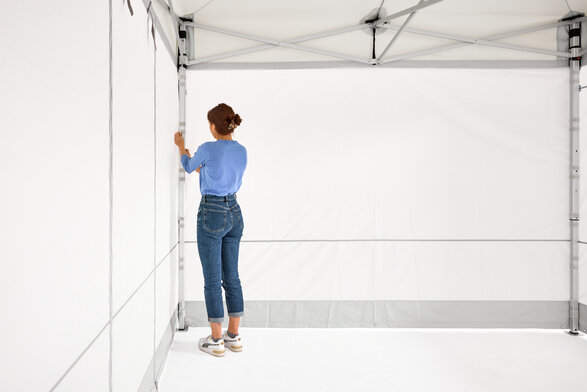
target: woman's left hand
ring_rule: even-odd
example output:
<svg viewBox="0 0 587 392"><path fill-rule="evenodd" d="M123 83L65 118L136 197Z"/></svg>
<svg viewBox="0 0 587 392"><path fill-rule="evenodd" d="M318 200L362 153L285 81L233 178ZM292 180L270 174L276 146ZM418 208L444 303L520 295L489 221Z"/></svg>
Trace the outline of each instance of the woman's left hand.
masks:
<svg viewBox="0 0 587 392"><path fill-rule="evenodd" d="M180 132L179 131L175 133L174 140L176 145L180 148L185 147L185 142L183 137Z"/></svg>

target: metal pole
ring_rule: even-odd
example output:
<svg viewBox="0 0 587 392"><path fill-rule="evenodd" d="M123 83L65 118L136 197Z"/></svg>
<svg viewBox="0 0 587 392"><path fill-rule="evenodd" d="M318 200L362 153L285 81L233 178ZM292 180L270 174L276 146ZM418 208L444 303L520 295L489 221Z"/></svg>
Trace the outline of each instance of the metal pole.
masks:
<svg viewBox="0 0 587 392"><path fill-rule="evenodd" d="M183 167L179 165L178 205L178 330L187 331L188 327L185 322L185 290L184 283L185 279L184 272L185 259L184 254L184 230L185 208L185 185L186 175ZM179 26L179 39L178 43L179 59L178 79L179 107L179 130L185 138L186 124L186 69L188 60L186 48L187 33L186 28L183 24Z"/></svg>
<svg viewBox="0 0 587 392"><path fill-rule="evenodd" d="M570 77L570 150L571 155L570 164L570 230L571 234L570 245L570 290L569 313L569 333L574 334L578 334L579 309L578 299L578 270L579 254L578 250L579 212L579 181L580 177L579 144L580 108L579 110L580 77L581 57L580 58L581 44L581 22L575 22L569 27Z"/></svg>

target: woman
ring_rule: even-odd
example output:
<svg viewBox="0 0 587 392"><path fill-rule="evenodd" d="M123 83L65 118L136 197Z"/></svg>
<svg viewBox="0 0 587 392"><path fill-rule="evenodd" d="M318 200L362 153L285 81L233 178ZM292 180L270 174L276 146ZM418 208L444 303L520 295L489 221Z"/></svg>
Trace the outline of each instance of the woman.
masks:
<svg viewBox="0 0 587 392"><path fill-rule="evenodd" d="M200 350L215 356L224 356L226 346L233 351L242 351L242 339L238 332L240 318L244 313L244 304L241 284L238 272L238 258L240 241L243 232L244 224L240 207L236 200L236 193L240 188L243 174L247 164L247 149L231 137L234 130L241 122L240 116L228 105L221 103L208 112L209 130L217 141L201 143L193 157L185 147L184 140L179 131L175 135L175 143L179 148L182 164L187 174L195 171L200 174L199 181L200 191L202 195L197 216L197 244L205 282L204 291L207 313L212 333L198 341ZM228 329L222 333L221 324L224 320L224 315L221 286L224 288L229 320Z"/></svg>

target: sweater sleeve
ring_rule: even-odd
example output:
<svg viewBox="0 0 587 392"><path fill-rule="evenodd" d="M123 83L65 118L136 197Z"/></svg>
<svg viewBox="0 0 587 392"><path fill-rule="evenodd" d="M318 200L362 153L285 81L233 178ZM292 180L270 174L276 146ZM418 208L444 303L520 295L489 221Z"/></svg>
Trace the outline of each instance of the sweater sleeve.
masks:
<svg viewBox="0 0 587 392"><path fill-rule="evenodd" d="M199 167L205 165L209 158L209 154L207 149L205 148L205 144L201 144L198 148L191 159L187 154L182 154L181 161L182 165L187 173L191 173Z"/></svg>

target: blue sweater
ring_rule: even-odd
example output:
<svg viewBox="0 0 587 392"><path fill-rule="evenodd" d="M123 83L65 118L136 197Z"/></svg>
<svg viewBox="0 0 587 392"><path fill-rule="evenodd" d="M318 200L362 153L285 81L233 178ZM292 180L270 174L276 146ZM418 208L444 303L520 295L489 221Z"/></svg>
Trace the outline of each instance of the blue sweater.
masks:
<svg viewBox="0 0 587 392"><path fill-rule="evenodd" d="M199 181L200 191L202 195L213 195L224 196L228 194L236 193L241 187L242 179L247 163L247 152L245 147L240 144L235 140L224 140L220 139L213 142L206 142L200 145L191 159L186 153L181 156L181 163L187 173L191 173L201 166Z"/></svg>

